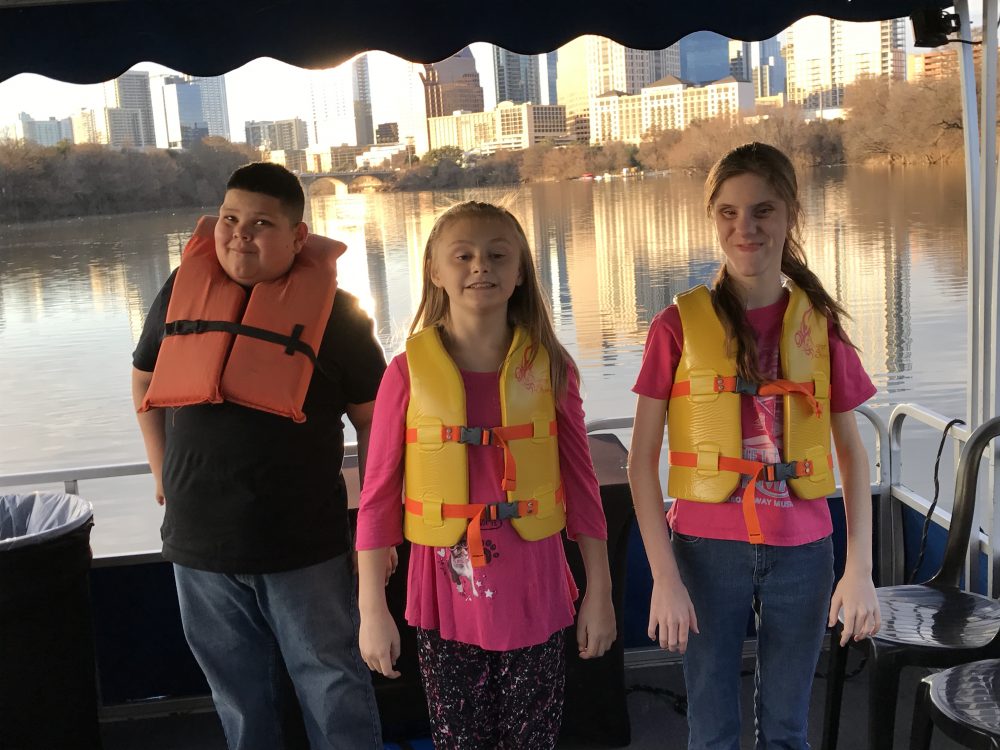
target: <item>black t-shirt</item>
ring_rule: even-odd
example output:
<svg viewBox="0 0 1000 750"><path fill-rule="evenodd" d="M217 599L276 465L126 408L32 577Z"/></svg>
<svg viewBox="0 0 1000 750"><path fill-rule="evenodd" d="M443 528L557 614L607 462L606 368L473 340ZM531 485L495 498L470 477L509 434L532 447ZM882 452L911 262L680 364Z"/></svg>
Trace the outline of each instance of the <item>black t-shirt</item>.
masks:
<svg viewBox="0 0 1000 750"><path fill-rule="evenodd" d="M374 400L385 365L384 355L373 334L373 323L352 294L338 290L318 355L321 368L315 370L304 402L305 422L297 424L288 418L230 403L169 408L165 416L166 442L163 470L165 514L161 532L164 558L181 565L211 572L257 574L289 570L323 562L350 549L346 491L341 473L343 454L343 418L347 404L361 404ZM175 274L171 275L152 304L133 358L133 367L150 373L155 368Z"/></svg>

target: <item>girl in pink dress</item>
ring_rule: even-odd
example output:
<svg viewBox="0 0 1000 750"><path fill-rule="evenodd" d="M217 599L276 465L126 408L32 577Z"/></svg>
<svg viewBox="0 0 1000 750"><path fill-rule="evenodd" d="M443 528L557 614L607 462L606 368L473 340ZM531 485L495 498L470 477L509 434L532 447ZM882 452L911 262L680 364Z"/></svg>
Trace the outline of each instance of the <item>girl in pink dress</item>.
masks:
<svg viewBox="0 0 1000 750"><path fill-rule="evenodd" d="M377 394L357 531L361 652L369 668L392 679L400 646L399 632L387 608L384 585L390 549L403 541L403 509L411 545L405 618L417 628L418 654L436 748L554 748L560 726L564 680L563 629L573 624L576 589L563 552L562 516L568 536L579 544L588 580L575 634L581 658L599 658L615 640L604 514L588 448L576 366L555 335L522 227L508 211L489 204L472 202L456 205L438 219L428 238L423 262L423 292L406 351L393 359ZM455 397L465 398L459 424L438 419ZM465 458L426 458L452 449L457 441ZM528 404L516 426L507 418L518 403ZM554 419L523 419L533 409L547 410ZM458 531L451 539L440 533L447 525Z"/></svg>

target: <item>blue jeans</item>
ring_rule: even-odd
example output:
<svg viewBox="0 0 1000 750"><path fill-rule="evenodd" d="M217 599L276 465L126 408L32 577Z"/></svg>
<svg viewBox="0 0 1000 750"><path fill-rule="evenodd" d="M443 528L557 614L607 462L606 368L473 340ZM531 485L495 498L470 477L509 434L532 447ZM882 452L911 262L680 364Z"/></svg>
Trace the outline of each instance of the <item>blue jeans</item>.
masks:
<svg viewBox="0 0 1000 750"><path fill-rule="evenodd" d="M687 588L697 615L700 634L691 634L683 662L688 698L689 750L740 750L740 677L743 645L751 612L755 615L757 642L754 707L756 748L770 750L807 750L808 711L813 678L826 627L833 582L833 549L830 537L799 546L782 547L673 534L672 545L683 582Z"/></svg>
<svg viewBox="0 0 1000 750"><path fill-rule="evenodd" d="M349 553L319 564L286 572L260 575L231 575L207 572L176 565L174 569L184 631L192 651L208 681L230 750L279 750L286 745L281 721L290 697L284 688L282 659L295 688L312 750L382 748L380 722L369 671L360 657L357 638L359 620Z"/></svg>

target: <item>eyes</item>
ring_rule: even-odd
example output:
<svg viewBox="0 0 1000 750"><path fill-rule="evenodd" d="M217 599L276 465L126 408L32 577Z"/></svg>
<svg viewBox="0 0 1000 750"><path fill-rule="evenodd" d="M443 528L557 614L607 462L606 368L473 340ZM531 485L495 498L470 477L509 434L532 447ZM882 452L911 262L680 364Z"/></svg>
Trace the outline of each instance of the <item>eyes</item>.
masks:
<svg viewBox="0 0 1000 750"><path fill-rule="evenodd" d="M490 260L499 262L511 257L510 251L496 249L487 251L486 255ZM466 250L458 250L451 257L457 261L464 262L472 260L477 254Z"/></svg>
<svg viewBox="0 0 1000 750"><path fill-rule="evenodd" d="M769 217L773 215L775 211L775 207L770 204L761 204L753 208L752 215L756 218L761 219ZM736 208L729 206L723 206L718 210L719 215L726 219L732 220L737 218L739 213Z"/></svg>
<svg viewBox="0 0 1000 750"><path fill-rule="evenodd" d="M254 220L254 226L258 226L269 227L274 225L272 221L266 218L261 217ZM220 218L228 224L235 224L239 221L238 217L231 215L225 215Z"/></svg>

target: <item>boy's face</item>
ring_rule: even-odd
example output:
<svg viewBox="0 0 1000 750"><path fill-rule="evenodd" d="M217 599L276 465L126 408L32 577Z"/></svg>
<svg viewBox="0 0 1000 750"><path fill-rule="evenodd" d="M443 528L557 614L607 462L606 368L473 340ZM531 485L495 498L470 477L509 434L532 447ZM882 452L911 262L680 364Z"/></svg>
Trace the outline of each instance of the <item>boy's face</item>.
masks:
<svg viewBox="0 0 1000 750"><path fill-rule="evenodd" d="M230 278L246 287L279 278L288 272L305 241L308 230L304 222L292 223L279 199L265 194L236 189L227 190L220 212L215 231L216 252L220 264Z"/></svg>

